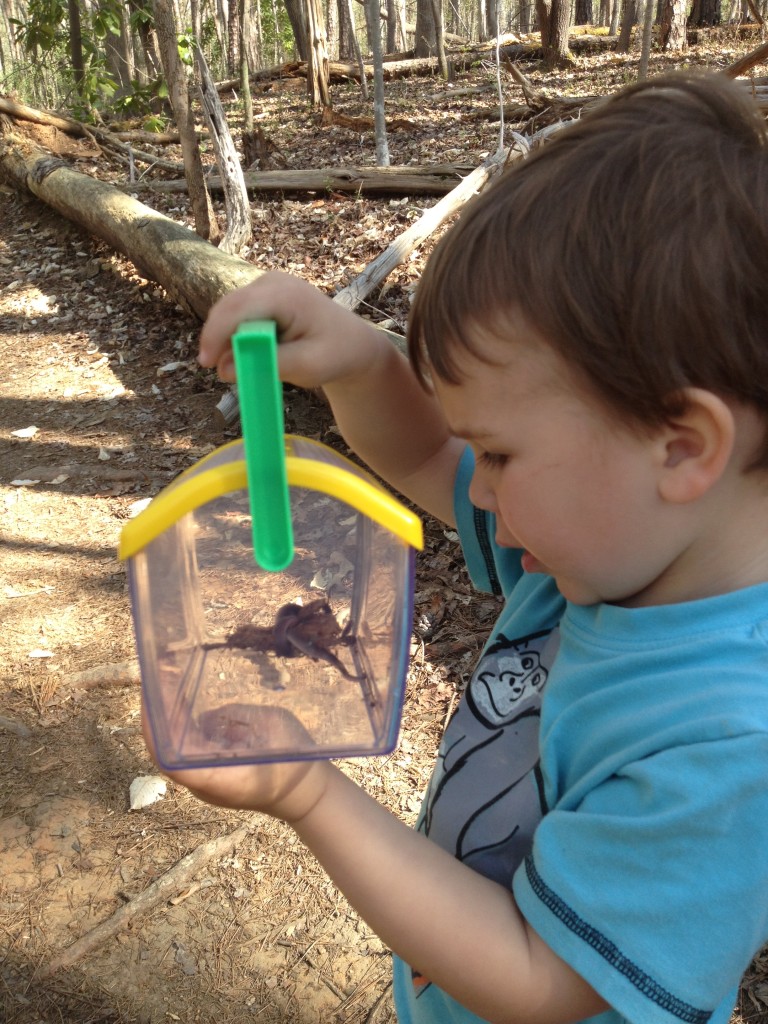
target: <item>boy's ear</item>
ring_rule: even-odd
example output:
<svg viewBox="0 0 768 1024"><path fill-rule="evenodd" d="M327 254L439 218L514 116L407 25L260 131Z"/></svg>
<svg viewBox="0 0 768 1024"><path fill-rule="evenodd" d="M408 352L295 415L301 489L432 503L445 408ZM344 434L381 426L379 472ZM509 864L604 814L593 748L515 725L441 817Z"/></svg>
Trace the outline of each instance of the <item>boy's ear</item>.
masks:
<svg viewBox="0 0 768 1024"><path fill-rule="evenodd" d="M728 464L734 448L735 436L735 419L728 404L712 392L698 388L685 388L682 394L686 404L685 411L672 419L662 430L660 436L661 452L659 482L659 493L667 501L680 504L694 501L704 495L720 479Z"/></svg>

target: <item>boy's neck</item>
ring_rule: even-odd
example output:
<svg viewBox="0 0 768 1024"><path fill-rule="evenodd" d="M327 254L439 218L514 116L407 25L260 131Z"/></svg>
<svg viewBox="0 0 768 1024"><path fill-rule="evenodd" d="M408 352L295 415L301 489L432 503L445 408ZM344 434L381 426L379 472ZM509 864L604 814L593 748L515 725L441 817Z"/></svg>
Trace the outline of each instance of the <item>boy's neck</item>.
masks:
<svg viewBox="0 0 768 1024"><path fill-rule="evenodd" d="M629 607L682 603L725 594L768 582L768 483L765 472L758 472L740 475L737 485L726 495L714 496L710 507L701 517L690 541L657 579L640 594L619 603Z"/></svg>

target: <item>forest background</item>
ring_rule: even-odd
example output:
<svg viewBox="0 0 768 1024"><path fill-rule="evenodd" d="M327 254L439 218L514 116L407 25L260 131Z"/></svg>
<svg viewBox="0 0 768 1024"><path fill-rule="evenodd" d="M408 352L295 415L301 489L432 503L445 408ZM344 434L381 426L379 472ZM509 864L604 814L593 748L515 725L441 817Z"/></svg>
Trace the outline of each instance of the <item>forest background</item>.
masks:
<svg viewBox="0 0 768 1024"><path fill-rule="evenodd" d="M680 66L710 67L739 78L762 106L765 0L527 0L191 0L4 0L0 14L0 671L0 1020L14 1024L94 1024L393 1023L387 953L281 823L202 806L175 785L150 807L130 809L130 782L154 774L138 729L137 673L124 568L115 555L122 524L182 470L237 433L228 390L194 363L197 331L212 295L199 284L278 267L299 274L400 338L411 299L430 247L474 188L593 102L638 77ZM454 534L427 518L425 551L419 556L411 663L400 744L390 757L344 762L344 770L406 821L414 821L440 738L498 609L496 599L471 592ZM285 389L286 427L345 450L326 405L318 395ZM746 973L733 1021L768 1024L768 952L762 951ZM196 229L202 276L135 244L149 211L158 214L164 252ZM216 137L206 102L206 80L222 106L223 140ZM240 188L245 188L243 235L231 234ZM194 160L201 170L202 202L193 203Z"/></svg>

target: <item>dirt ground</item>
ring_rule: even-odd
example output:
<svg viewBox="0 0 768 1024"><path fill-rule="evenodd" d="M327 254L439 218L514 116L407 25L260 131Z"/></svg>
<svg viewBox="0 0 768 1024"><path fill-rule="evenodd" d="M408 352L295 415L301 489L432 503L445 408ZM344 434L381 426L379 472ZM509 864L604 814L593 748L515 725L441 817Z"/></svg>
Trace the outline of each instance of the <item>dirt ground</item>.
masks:
<svg viewBox="0 0 768 1024"><path fill-rule="evenodd" d="M251 1022L383 1024L392 1021L388 954L285 827L264 817L229 813L201 804L172 784L163 799L142 810L129 810L129 784L154 770L140 736L135 656L125 572L116 553L121 528L138 507L188 466L231 437L214 409L223 387L193 362L199 325L124 259L28 197L0 186L0 861L0 1020L15 1024L70 1022L245 1024ZM453 535L428 520L426 549L419 559L411 668L400 744L389 757L344 762L346 771L397 814L413 822L440 736L497 609L494 600L472 595ZM254 201L253 262L295 270L324 287L344 285L431 202L319 196ZM460 123L463 106L433 99L443 88L432 80L391 90L391 102L415 127L392 136L393 163L475 160L495 144L495 125ZM258 97L259 111L290 166L373 161L372 142L358 134L323 131L308 114L302 96ZM287 429L339 445L329 412L318 396L286 390ZM393 276L368 312L401 327L427 246ZM758 957L743 991L739 1020L768 1023L768 978ZM233 848L214 853L178 884L181 859L246 826ZM99 941L52 973L48 967L100 924ZM632 76L634 56L603 67L608 88ZM169 215L186 218L185 199L157 200ZM119 172L92 159L77 164L86 171L119 178ZM159 883L162 896L144 911L139 897ZM353 113L361 112L349 91L338 99ZM536 85L565 86L532 71ZM738 54L735 44L717 58L726 63ZM482 68L468 84L489 79ZM579 93L598 92L593 81Z"/></svg>

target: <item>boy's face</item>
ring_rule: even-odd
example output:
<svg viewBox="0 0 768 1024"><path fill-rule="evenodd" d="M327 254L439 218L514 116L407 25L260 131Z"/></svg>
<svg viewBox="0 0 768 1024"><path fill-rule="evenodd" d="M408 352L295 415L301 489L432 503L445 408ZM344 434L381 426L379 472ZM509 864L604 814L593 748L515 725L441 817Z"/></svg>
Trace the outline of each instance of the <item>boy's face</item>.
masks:
<svg viewBox="0 0 768 1024"><path fill-rule="evenodd" d="M552 574L564 596L578 605L604 601L636 604L655 603L657 586L679 553L675 531L666 528L668 510L657 492L658 444L623 427L580 385L561 357L529 331L511 330L508 338L479 337L478 351L489 359L487 363L462 350L457 363L463 379L457 386L435 379L435 391L453 433L468 440L477 460L469 495L474 504L495 514L500 545L524 549L522 564L526 571Z"/></svg>

